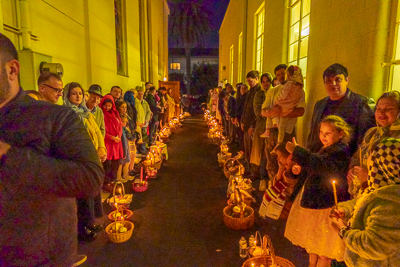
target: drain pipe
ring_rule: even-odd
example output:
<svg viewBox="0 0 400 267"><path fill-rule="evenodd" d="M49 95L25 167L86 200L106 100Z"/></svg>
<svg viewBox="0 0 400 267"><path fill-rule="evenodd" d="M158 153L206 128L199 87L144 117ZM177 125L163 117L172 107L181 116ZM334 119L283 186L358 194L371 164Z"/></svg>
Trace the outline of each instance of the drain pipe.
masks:
<svg viewBox="0 0 400 267"><path fill-rule="evenodd" d="M30 21L29 4L29 0L19 0L20 12L21 23L22 41L22 46L23 50L31 50L31 34Z"/></svg>

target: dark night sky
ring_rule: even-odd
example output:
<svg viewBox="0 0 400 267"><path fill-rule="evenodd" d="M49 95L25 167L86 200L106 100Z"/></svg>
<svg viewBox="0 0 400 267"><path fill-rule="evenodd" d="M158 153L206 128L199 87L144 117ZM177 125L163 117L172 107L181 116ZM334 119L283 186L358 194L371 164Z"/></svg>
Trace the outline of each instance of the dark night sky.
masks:
<svg viewBox="0 0 400 267"><path fill-rule="evenodd" d="M219 44L219 30L227 8L229 3L229 0L203 0L203 1L211 12L212 13L211 18L211 29L210 33L206 36L205 47L208 48L218 48ZM174 44L169 39L169 46L170 48L174 47ZM171 9L171 4L170 7Z"/></svg>

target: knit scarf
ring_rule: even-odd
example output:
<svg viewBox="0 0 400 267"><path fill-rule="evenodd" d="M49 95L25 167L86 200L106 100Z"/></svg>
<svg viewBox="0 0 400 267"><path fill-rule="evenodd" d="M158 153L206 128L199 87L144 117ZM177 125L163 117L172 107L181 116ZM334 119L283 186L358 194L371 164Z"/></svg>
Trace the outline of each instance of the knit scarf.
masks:
<svg viewBox="0 0 400 267"><path fill-rule="evenodd" d="M395 184L400 184L400 139L390 138L385 138L379 142L371 153L371 155L368 161L368 187L364 192L369 193L379 188L390 185Z"/></svg>

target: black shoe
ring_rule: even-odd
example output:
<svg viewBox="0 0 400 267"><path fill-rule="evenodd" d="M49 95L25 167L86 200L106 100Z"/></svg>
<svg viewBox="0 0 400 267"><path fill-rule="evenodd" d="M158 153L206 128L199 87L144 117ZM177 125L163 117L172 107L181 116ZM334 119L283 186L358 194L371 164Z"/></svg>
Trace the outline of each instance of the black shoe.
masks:
<svg viewBox="0 0 400 267"><path fill-rule="evenodd" d="M97 225L93 224L95 225L91 225L87 227L89 230L95 233L101 232L103 230L103 226L101 225Z"/></svg>
<svg viewBox="0 0 400 267"><path fill-rule="evenodd" d="M79 241L90 242L94 241L96 238L97 234L86 227L85 226L83 232L78 233L78 237Z"/></svg>

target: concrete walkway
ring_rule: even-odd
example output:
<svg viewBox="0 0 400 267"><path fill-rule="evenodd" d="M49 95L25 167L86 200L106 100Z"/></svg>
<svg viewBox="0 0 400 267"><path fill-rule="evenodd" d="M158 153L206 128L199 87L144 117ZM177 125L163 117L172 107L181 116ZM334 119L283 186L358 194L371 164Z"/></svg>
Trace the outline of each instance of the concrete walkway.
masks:
<svg viewBox="0 0 400 267"><path fill-rule="evenodd" d="M124 243L118 244L110 243L104 230L94 242L80 245L79 253L88 255L88 261L82 266L145 267L151 266L158 267L195 267L199 266L210 267L240 267L244 262L239 256L239 241L242 235L247 239L258 230L263 234L269 234L275 247L276 255L286 258L299 267L308 265L308 257L304 250L296 247L283 237L285 221L263 220L257 218L253 229L246 231L235 231L228 228L223 224L222 211L226 204L226 196L227 180L217 162L217 146L212 144L206 137L208 129L201 117L187 119L183 122L184 126L173 133L168 143L169 159L160 170L157 178L149 180L149 188L146 192L134 194L130 208L133 212L133 220L135 227L132 238ZM131 182L126 182L126 192L131 193ZM105 205L105 212L107 216L111 209ZM108 226L109 220L105 217L103 221Z"/></svg>

